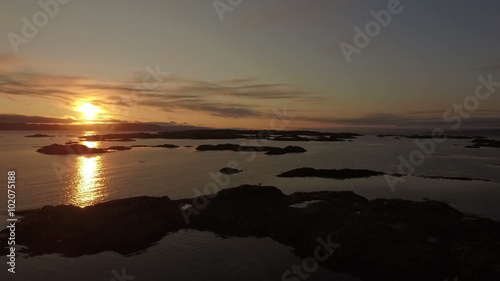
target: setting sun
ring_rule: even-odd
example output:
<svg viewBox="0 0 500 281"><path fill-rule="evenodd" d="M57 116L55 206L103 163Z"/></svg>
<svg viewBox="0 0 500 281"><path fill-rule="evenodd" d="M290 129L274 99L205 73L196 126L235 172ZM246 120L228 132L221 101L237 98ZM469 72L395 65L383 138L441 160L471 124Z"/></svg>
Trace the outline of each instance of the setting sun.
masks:
<svg viewBox="0 0 500 281"><path fill-rule="evenodd" d="M82 112L86 120L94 120L97 115L98 114L102 112L102 111L99 107L94 105L90 103L84 103L82 104L76 108L76 110Z"/></svg>

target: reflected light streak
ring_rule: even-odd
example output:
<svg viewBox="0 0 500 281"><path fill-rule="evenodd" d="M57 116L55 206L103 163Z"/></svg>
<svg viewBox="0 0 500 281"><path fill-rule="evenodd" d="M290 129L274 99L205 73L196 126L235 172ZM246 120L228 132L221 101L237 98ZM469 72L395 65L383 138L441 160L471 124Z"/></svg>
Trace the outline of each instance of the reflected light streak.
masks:
<svg viewBox="0 0 500 281"><path fill-rule="evenodd" d="M73 182L69 200L71 205L82 207L93 205L103 201L108 194L106 188L103 183L102 162L102 156L87 157L83 156L79 156L76 160L76 173Z"/></svg>

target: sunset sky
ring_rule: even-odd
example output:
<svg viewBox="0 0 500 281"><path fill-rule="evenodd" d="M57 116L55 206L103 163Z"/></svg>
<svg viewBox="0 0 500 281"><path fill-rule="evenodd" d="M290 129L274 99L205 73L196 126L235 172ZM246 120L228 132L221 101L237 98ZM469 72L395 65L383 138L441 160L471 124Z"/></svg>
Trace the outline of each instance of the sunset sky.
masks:
<svg viewBox="0 0 500 281"><path fill-rule="evenodd" d="M443 125L443 113L475 92L480 75L500 82L500 2L495 0L400 1L402 12L393 15L389 24L358 54L352 55L352 62L348 63L339 45L343 42L353 45L356 25L362 29L374 18L369 12L386 9L390 1L276 0L244 0L220 17L212 0L197 1L173 0L123 1L73 0L66 4L57 4L57 11L32 36L16 46L11 43L14 35L23 36L24 17L31 23L44 11L37 1L1 1L0 9L0 122L72 123L120 121L173 123L218 128L268 128L275 108L294 115L287 129L307 128L328 130L340 128L432 127ZM465 124L470 127L498 127L500 119L500 86L487 101L482 101ZM162 72L157 81L148 74L148 70Z"/></svg>

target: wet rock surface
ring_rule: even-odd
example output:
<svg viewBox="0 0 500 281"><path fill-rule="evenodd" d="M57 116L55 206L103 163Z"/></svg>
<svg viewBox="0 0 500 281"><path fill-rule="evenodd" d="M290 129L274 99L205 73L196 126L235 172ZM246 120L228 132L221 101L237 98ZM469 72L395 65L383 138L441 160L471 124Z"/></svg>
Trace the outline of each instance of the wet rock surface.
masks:
<svg viewBox="0 0 500 281"><path fill-rule="evenodd" d="M365 280L452 280L456 276L461 280L500 280L500 224L485 218L468 217L444 203L429 200L418 202L396 199L384 199L368 200L351 192L325 192L295 193L287 196L275 187L245 185L219 191L217 196L205 197L207 203L194 212L178 207L195 199L171 200L167 197L141 197L116 200L84 208L69 206L45 207L37 210L20 212L23 217L16 225L17 243L27 247L23 251L31 256L56 253L74 257L108 251L113 251L126 255L133 254L146 249L171 232L186 228L211 231L224 236L246 236L269 237L294 248L299 256L310 257L317 246L317 238L341 245L321 265L337 271L348 272ZM306 208L293 208L289 206L306 201L316 201ZM186 214L190 214L188 224L185 219ZM1 254L6 254L4 247Z"/></svg>

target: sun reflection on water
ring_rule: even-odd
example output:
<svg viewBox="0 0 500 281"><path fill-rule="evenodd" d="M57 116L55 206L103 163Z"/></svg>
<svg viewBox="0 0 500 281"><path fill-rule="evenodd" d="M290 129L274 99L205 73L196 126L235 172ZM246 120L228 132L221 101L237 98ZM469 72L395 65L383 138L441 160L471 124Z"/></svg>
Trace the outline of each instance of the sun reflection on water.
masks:
<svg viewBox="0 0 500 281"><path fill-rule="evenodd" d="M81 207L89 206L104 201L108 194L107 190L104 184L103 166L102 161L102 156L94 156L90 157L82 156L76 157L76 168L74 177L70 189L68 201L69 204Z"/></svg>
<svg viewBox="0 0 500 281"><path fill-rule="evenodd" d="M86 146L90 148L97 148L99 144L98 142L92 141L82 141L81 144Z"/></svg>

